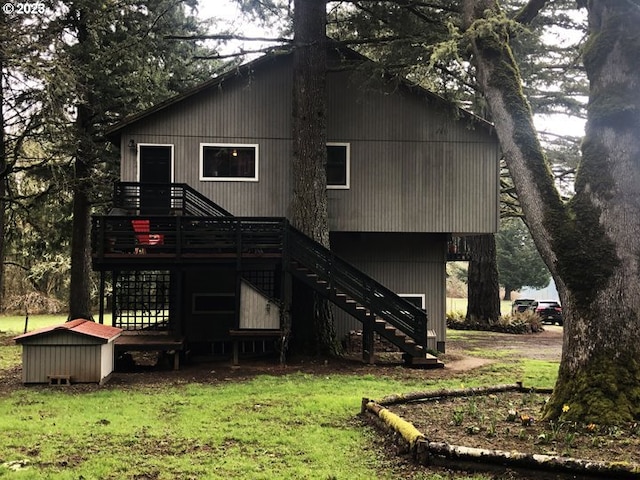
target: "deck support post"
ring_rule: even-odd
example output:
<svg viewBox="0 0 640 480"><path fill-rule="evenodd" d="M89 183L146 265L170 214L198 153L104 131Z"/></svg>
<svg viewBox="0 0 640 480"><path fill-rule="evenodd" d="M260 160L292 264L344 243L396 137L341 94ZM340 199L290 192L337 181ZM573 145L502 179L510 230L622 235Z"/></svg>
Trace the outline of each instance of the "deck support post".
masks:
<svg viewBox="0 0 640 480"><path fill-rule="evenodd" d="M373 321L370 316L367 315L367 319L363 323L362 347L363 361L369 364L375 364L374 342L374 338Z"/></svg>
<svg viewBox="0 0 640 480"><path fill-rule="evenodd" d="M112 306L111 304L112 312L112 318L111 325L116 328L117 312L119 306L118 303L119 302L117 284L119 275L119 271L112 271Z"/></svg>

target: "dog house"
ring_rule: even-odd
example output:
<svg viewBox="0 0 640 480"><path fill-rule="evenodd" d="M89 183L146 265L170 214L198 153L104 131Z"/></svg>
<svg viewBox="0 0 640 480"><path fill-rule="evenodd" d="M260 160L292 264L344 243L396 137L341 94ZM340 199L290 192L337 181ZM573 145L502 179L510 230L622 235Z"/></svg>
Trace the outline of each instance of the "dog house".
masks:
<svg viewBox="0 0 640 480"><path fill-rule="evenodd" d="M96 323L83 319L76 319L63 324L46 327L29 332L14 338L17 343L23 345L22 358L22 383L43 383L58 384L81 383L104 383L114 370L114 341L122 333L121 329Z"/></svg>

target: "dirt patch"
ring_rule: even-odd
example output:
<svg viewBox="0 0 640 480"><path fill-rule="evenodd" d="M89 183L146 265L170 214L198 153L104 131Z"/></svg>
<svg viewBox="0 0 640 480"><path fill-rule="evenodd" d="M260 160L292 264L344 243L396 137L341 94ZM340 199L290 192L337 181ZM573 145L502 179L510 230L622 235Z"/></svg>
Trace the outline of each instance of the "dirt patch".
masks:
<svg viewBox="0 0 640 480"><path fill-rule="evenodd" d="M517 335L488 332L465 332L463 337L456 338L455 331L447 342L447 353L442 356L445 368L432 370L397 368L402 362L400 355L388 352L380 352L377 365L363 364L357 352L340 359L327 359L299 356L290 358L285 366L272 357L240 358L240 366L233 366L228 358L195 358L182 362L179 371L171 370L171 362L161 362L156 366L156 360L148 355L134 368L125 372L114 372L109 382L103 387L91 384L83 385L71 385L73 389L86 390L144 384L179 384L191 382L212 383L247 380L257 375L284 375L297 372L316 374L345 374L386 376L403 379L446 378L495 362L497 358L535 358L559 362L561 352L562 328L551 326L541 333L529 335ZM21 387L21 368L17 367L0 372L0 394ZM0 333L0 346L16 345L12 336ZM489 352L494 357L485 358Z"/></svg>
<svg viewBox="0 0 640 480"><path fill-rule="evenodd" d="M593 424L583 425L568 421L546 422L538 421L549 394L506 392L455 398L415 402L391 406L390 410L410 422L431 441L491 450L515 451L555 456L579 458L599 461L636 462L640 444L640 426L634 424L613 428Z"/></svg>
<svg viewBox="0 0 640 480"><path fill-rule="evenodd" d="M476 358L480 358L484 355L490 354L495 358L502 358L506 357L535 359L551 361L560 361L562 346L562 340L563 332L562 327L546 325L543 332L528 335L504 334L492 332L465 332L463 337L458 336L454 330L447 342L447 355L459 356Z"/></svg>

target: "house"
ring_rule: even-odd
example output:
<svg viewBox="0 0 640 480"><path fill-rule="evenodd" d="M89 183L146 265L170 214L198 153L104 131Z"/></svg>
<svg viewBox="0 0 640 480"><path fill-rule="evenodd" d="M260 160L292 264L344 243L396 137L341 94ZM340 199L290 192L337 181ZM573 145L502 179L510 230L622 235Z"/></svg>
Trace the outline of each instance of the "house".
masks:
<svg viewBox="0 0 640 480"><path fill-rule="evenodd" d="M290 228L286 220L291 190L292 54L265 56L125 120L108 133L121 150L120 181L116 186L112 214L93 218L93 263L102 274L103 289L110 274L114 292L113 325L128 329L165 329L191 345L213 350L219 345L255 336L263 330L278 338L281 324L266 316L268 304L287 312L298 288L312 288L334 304L338 335L343 336L353 329L365 331L365 356L372 360L372 332L380 333L416 360L429 350L446 350L445 292L446 260L465 258L456 248L465 235L496 232L499 219L499 146L491 125L426 90L389 76L371 77L368 61L349 49L332 49L327 80L328 120L327 167L331 252ZM243 290L263 297L248 308L241 298Z"/></svg>
<svg viewBox="0 0 640 480"><path fill-rule="evenodd" d="M44 327L15 337L15 342L23 346L22 361L22 383L48 383L52 384L89 383L105 383L114 369L114 343L123 330L83 319L76 319L63 324Z"/></svg>

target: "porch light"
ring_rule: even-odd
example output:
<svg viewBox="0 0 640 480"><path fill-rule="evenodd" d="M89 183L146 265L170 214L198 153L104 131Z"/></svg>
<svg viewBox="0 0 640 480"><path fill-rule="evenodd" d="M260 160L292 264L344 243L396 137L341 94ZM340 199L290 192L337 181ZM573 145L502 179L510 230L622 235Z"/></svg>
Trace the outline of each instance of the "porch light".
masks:
<svg viewBox="0 0 640 480"><path fill-rule="evenodd" d="M137 147L135 141L132 139L129 140L128 146L130 150L137 150Z"/></svg>

